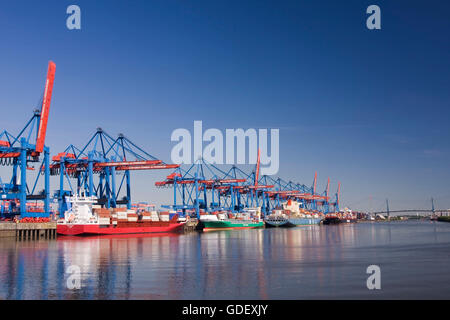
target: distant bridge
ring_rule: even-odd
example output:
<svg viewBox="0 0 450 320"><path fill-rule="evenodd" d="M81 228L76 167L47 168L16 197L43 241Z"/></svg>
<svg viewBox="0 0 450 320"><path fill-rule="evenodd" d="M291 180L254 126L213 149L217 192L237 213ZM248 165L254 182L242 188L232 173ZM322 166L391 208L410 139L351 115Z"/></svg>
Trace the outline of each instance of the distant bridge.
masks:
<svg viewBox="0 0 450 320"><path fill-rule="evenodd" d="M437 209L433 210L429 209L404 209L400 210L391 210L387 211L369 212L372 214L383 214L402 213L420 213L439 214L450 215L450 209Z"/></svg>

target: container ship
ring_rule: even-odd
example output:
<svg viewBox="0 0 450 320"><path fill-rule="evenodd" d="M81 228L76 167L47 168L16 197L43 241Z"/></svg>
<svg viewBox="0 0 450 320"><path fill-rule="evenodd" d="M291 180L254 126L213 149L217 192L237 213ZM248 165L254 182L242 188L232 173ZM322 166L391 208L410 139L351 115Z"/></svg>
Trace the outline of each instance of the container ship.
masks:
<svg viewBox="0 0 450 320"><path fill-rule="evenodd" d="M271 214L267 215L264 220L266 228L267 227L280 227L287 226L288 220L288 216L280 209L274 209Z"/></svg>
<svg viewBox="0 0 450 320"><path fill-rule="evenodd" d="M70 208L64 213L64 218L57 221L57 233L60 235L67 235L71 236L80 235L106 235L129 234L163 233L179 231L185 223L178 221L178 215L174 215L169 220L169 212L145 211L128 210L125 208L115 208L107 209L95 204L98 202L96 197L73 196L74 197L65 197Z"/></svg>
<svg viewBox="0 0 450 320"><path fill-rule="evenodd" d="M325 215L325 219L323 220L323 224L328 225L332 224L349 223L355 223L357 222L357 218L355 214L353 214L351 210L347 208L342 212L339 212L329 213Z"/></svg>
<svg viewBox="0 0 450 320"><path fill-rule="evenodd" d="M310 225L317 225L322 221L323 217L318 211L311 211L300 207L300 203L292 200L288 200L287 202L283 203L281 208L277 208L273 210L271 214L266 217L265 222L267 227L292 227Z"/></svg>
<svg viewBox="0 0 450 320"><path fill-rule="evenodd" d="M204 231L220 230L235 229L242 229L257 228L264 227L264 222L260 219L261 209L260 207L256 208L247 208L243 211L235 214L227 211L217 211L210 214L201 213L198 228Z"/></svg>

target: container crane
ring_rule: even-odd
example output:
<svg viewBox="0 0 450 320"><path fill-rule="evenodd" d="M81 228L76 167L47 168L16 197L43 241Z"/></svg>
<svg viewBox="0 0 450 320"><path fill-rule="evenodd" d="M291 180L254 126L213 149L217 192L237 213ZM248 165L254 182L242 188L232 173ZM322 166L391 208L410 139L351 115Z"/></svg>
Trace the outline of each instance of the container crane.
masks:
<svg viewBox="0 0 450 320"><path fill-rule="evenodd" d="M66 196L75 194L79 195L94 196L98 197L98 204L108 208L120 205L125 205L131 210L131 180L130 171L141 170L168 169L179 168L178 164L167 164L151 155L135 144L121 133L115 140L101 128L97 128L97 130L84 147L80 149L70 144L64 151L53 157L50 166L51 175L60 175L60 185L54 196L59 200L59 209L60 217L67 209ZM120 183L116 183L118 171L123 173ZM71 179L76 179L76 189L72 186ZM124 196L120 199L121 189L125 189ZM65 183L69 186L70 190L65 190Z"/></svg>
<svg viewBox="0 0 450 320"><path fill-rule="evenodd" d="M7 210L4 210L4 215L12 216L20 214L21 217L48 217L50 213L49 158L49 148L45 146L45 141L54 81L56 67L54 62L50 61L48 67L42 102L40 111L36 110L31 118L16 137L5 130L0 133L0 165L5 166L12 166L12 176L10 182L1 184L0 193L1 201L7 203L2 203L3 208L7 206ZM40 167L36 178L31 189L27 183L27 170L34 170L31 164L41 162ZM31 210L27 203L28 200L39 200L44 202L43 211L39 210ZM44 175L44 188L41 192L36 193L38 182L41 175ZM32 135L36 127L36 138L33 144ZM17 177L20 169L20 181ZM43 152L43 159L40 157Z"/></svg>

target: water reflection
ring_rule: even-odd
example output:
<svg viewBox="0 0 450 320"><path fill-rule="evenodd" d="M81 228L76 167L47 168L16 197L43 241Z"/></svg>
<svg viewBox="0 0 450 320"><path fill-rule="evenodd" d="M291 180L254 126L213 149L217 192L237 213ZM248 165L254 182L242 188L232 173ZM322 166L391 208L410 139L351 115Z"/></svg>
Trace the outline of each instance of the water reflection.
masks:
<svg viewBox="0 0 450 320"><path fill-rule="evenodd" d="M434 297L450 298L450 278L446 270L450 260L448 253L450 246L450 224L423 222L399 222L395 223L363 223L334 226L312 226L288 229L268 229L221 231L204 233L151 235L133 237L115 236L84 238L61 237L56 241L0 241L0 299L294 299L323 298L430 298ZM382 268L384 289L376 293L366 289L366 267L371 264L378 264ZM82 288L78 290L68 290L66 269L72 265L80 266ZM410 288L415 285L421 290L415 291Z"/></svg>

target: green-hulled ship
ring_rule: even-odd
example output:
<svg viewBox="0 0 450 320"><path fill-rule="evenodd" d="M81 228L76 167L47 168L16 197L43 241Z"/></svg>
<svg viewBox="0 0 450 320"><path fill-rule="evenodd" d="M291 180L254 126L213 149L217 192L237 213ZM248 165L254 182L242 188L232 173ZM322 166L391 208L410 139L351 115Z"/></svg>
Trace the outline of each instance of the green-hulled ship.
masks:
<svg viewBox="0 0 450 320"><path fill-rule="evenodd" d="M235 215L230 213L223 212L216 214L212 214L204 215L200 217L199 226L203 231L220 230L231 229L243 229L264 227L264 222L260 218L260 208L245 208L244 211Z"/></svg>
<svg viewBox="0 0 450 320"><path fill-rule="evenodd" d="M223 220L211 221L200 221L203 226L203 231L219 230L230 229L238 229L255 228L264 227L264 221L249 220L227 219Z"/></svg>

